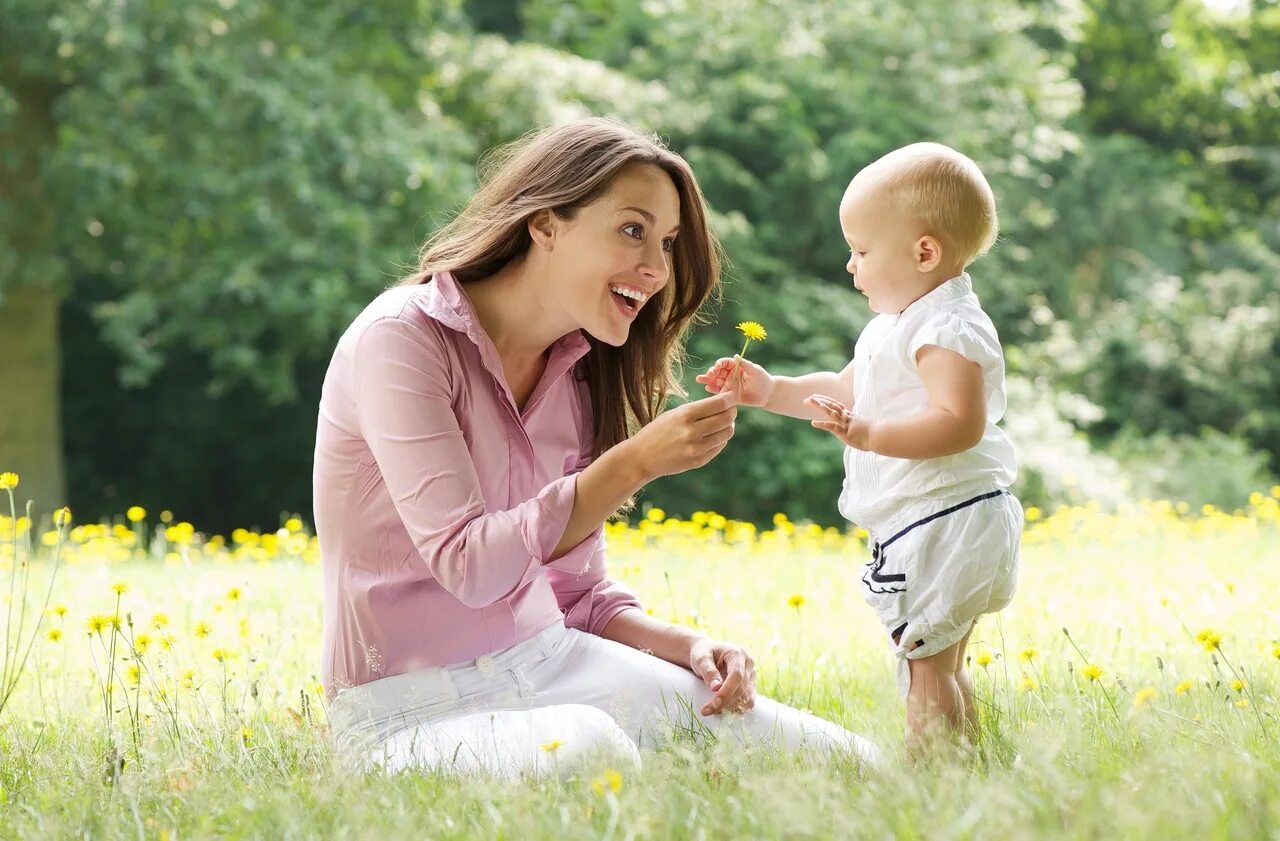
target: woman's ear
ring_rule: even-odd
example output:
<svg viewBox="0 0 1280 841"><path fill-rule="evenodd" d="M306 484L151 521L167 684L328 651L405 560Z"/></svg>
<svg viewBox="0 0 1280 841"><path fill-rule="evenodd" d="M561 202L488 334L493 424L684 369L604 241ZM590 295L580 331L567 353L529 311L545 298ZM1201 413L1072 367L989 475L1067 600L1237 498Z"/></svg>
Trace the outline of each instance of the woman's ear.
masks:
<svg viewBox="0 0 1280 841"><path fill-rule="evenodd" d="M536 212L529 217L527 224L529 233L535 246L550 251L553 247L559 225L559 220L551 209L544 209Z"/></svg>
<svg viewBox="0 0 1280 841"><path fill-rule="evenodd" d="M915 245L915 257L917 265L917 270L923 273L936 269L942 263L942 246L938 239L932 236L927 235L919 238Z"/></svg>

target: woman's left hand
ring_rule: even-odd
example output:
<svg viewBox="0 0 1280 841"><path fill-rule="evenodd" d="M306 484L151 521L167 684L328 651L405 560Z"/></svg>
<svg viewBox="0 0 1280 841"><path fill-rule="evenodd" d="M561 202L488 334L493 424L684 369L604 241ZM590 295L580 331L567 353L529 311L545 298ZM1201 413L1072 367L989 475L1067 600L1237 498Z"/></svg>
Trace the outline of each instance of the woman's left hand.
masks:
<svg viewBox="0 0 1280 841"><path fill-rule="evenodd" d="M755 690L756 672L753 658L741 646L717 641L706 637L698 637L692 644L690 650L690 667L707 685L714 694L711 700L701 708L701 713L705 716L729 711L738 712L753 709L755 702Z"/></svg>

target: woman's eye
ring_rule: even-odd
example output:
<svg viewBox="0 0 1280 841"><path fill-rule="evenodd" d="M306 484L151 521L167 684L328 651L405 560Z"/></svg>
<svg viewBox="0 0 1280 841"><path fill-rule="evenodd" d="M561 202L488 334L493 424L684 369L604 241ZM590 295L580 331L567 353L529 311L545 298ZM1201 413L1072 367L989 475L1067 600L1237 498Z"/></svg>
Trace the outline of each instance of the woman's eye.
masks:
<svg viewBox="0 0 1280 841"><path fill-rule="evenodd" d="M643 229L639 224L629 224L622 229L624 235L637 239L641 238Z"/></svg>
<svg viewBox="0 0 1280 841"><path fill-rule="evenodd" d="M669 253L673 251L675 242L674 238L670 238L663 241L663 250Z"/></svg>

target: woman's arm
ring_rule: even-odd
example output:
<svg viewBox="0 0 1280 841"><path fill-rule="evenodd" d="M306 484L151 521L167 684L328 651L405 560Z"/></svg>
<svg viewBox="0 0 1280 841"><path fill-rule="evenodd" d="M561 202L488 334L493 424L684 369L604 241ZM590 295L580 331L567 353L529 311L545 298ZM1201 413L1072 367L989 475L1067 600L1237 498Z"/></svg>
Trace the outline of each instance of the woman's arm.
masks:
<svg viewBox="0 0 1280 841"><path fill-rule="evenodd" d="M711 460L727 443L733 433L736 410L733 393L727 393L685 404L661 414L632 437L609 449L577 475L576 491L568 523L551 559L559 558L595 531L637 491L653 479L701 466Z"/></svg>

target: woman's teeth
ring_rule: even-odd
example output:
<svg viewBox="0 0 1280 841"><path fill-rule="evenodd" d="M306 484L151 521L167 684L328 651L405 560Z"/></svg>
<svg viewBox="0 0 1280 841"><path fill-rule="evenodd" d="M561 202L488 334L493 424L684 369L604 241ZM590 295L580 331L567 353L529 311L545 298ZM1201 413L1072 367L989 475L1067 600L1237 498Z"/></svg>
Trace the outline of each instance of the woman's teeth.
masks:
<svg viewBox="0 0 1280 841"><path fill-rule="evenodd" d="M642 292L628 288L619 286L611 286L610 289L613 293L637 302L637 305L642 304L646 301L649 296Z"/></svg>

